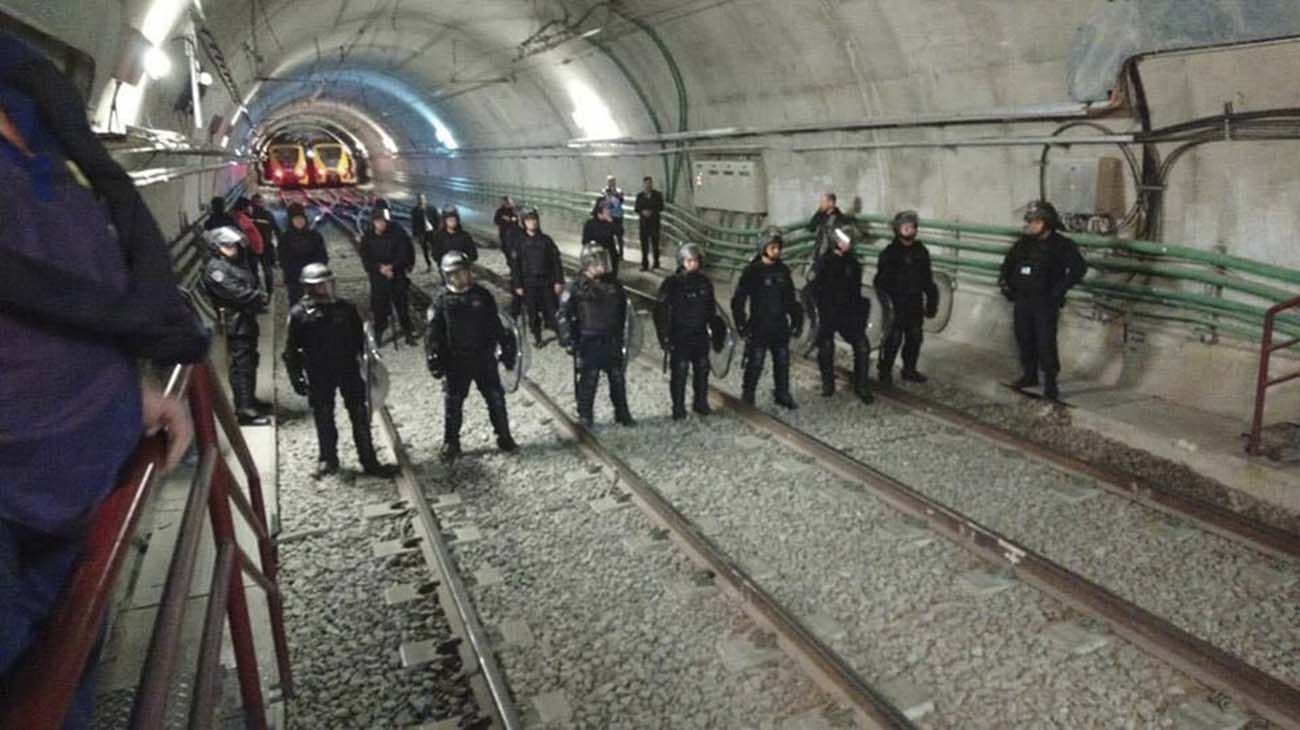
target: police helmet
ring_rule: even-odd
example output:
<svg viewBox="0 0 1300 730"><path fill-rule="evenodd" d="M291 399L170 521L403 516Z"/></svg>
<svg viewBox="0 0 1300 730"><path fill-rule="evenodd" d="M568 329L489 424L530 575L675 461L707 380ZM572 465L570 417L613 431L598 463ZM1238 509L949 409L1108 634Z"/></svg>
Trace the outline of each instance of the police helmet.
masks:
<svg viewBox="0 0 1300 730"><path fill-rule="evenodd" d="M897 235L905 224L910 223L915 226L919 226L919 216L917 212L913 210L905 210L896 214L892 222L893 231Z"/></svg>
<svg viewBox="0 0 1300 730"><path fill-rule="evenodd" d="M773 225L764 229L757 239L758 248L760 253L770 244L774 242L784 246L784 231L778 226Z"/></svg>
<svg viewBox="0 0 1300 730"><path fill-rule="evenodd" d="M387 221L391 221L391 213L388 207L376 205L371 211L370 217L372 221L381 219Z"/></svg>
<svg viewBox="0 0 1300 730"><path fill-rule="evenodd" d="M846 245L851 248L860 240L860 235L856 227L846 222L842 222L833 228L831 232L832 239L835 246Z"/></svg>
<svg viewBox="0 0 1300 730"><path fill-rule="evenodd" d="M306 265L302 270L299 277L300 283L304 285L310 285L323 283L333 281L335 277L332 271L326 264L317 262Z"/></svg>
<svg viewBox="0 0 1300 730"><path fill-rule="evenodd" d="M540 221L540 217L538 209L535 207L530 207L524 210L521 220L526 220L530 218Z"/></svg>
<svg viewBox="0 0 1300 730"><path fill-rule="evenodd" d="M303 204L295 202L289 205L287 209L287 214L290 220L296 217L306 217L306 210Z"/></svg>
<svg viewBox="0 0 1300 730"><path fill-rule="evenodd" d="M699 244L693 243L684 243L678 249L677 255L678 265L683 266L687 260L697 260L703 263L703 249Z"/></svg>
<svg viewBox="0 0 1300 730"><path fill-rule="evenodd" d="M603 265L606 271L612 271L612 263L609 252L602 246L593 241L587 243L582 250L579 261L581 269L585 271L599 265Z"/></svg>
<svg viewBox="0 0 1300 730"><path fill-rule="evenodd" d="M458 209L453 205L447 205L441 210L441 215L444 220L447 218L454 218L458 220L460 218Z"/></svg>
<svg viewBox="0 0 1300 730"><path fill-rule="evenodd" d="M1038 200L1030 203L1027 208L1023 218L1026 223L1037 220L1043 221L1049 230L1059 230L1062 226L1060 217L1054 206L1049 202L1042 200Z"/></svg>
<svg viewBox="0 0 1300 730"><path fill-rule="evenodd" d="M462 293L468 289L472 280L466 275L472 272L470 260L461 251L450 251L443 256L440 262L440 268L448 289L457 293Z"/></svg>
<svg viewBox="0 0 1300 730"><path fill-rule="evenodd" d="M202 236L210 251L215 252L222 248L229 248L248 247L248 238L243 232L232 226L223 226L205 232Z"/></svg>

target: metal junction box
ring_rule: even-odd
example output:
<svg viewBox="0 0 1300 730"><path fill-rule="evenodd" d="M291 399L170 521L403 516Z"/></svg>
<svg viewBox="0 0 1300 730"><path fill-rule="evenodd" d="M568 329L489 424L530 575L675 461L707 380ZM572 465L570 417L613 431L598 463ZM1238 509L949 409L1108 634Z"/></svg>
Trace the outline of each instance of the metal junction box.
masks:
<svg viewBox="0 0 1300 730"><path fill-rule="evenodd" d="M748 213L763 213L767 212L766 178L761 160L736 159L695 160L693 167L694 205L701 208Z"/></svg>

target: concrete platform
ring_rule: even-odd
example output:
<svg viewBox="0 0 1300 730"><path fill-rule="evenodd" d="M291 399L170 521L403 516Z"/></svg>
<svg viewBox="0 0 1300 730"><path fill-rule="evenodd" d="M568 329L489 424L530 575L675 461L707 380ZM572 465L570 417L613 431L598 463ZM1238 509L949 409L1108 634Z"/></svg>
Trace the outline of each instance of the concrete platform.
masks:
<svg viewBox="0 0 1300 730"><path fill-rule="evenodd" d="M1300 464L1275 462L1244 454L1242 435L1247 429L1249 402L1217 394L1214 380L1190 383L1207 394L1199 403L1143 389L1155 379L1150 372L1139 378L1122 378L1110 368L1097 367L1082 355L1077 363L1068 363L1062 378L1062 397L1077 407L1069 411L1075 425L1187 467L1234 490L1300 513ZM935 381L950 383L992 403L1011 403L1021 398L999 384L1018 375L1018 361L1004 331L1009 329L1006 316L986 321L987 336L970 337L979 343L1008 345L998 350L941 334L927 333L921 366ZM674 262L675 243L664 241L659 272L639 272L639 244L628 240L620 276L626 281L655 287ZM576 257L581 250L581 231L563 222L543 219L543 230L551 236L566 256ZM460 204L463 225L480 239L496 242L496 231L489 211ZM719 302L728 302L734 289L733 281L715 278ZM1190 378L1224 365L1210 363L1204 347ZM1232 354L1234 359L1249 364L1249 352ZM1187 387L1167 386L1170 392L1187 392ZM392 198L402 200L405 192L393 191ZM1231 368L1233 377L1240 378L1239 368Z"/></svg>

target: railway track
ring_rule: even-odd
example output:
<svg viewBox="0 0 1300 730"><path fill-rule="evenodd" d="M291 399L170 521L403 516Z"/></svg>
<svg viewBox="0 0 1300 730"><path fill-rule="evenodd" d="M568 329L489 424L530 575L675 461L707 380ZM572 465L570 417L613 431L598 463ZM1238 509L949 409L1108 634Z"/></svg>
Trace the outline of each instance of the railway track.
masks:
<svg viewBox="0 0 1300 730"><path fill-rule="evenodd" d="M1280 727L1300 727L1300 693L1296 687L1191 633L997 531L811 435L744 403L716 385L711 387L711 401L735 413L756 429L770 434L793 449L815 460L820 467L858 485L903 513L924 522L929 529L1080 612L1102 622L1135 646L1212 688L1229 695L1246 708ZM1208 531L1238 540L1272 556L1293 537L1233 514L1231 518L1241 529L1220 530L1204 524ZM1053 464L1096 478L1106 470L1025 442L997 429L984 429L978 434L1005 444L1013 440L1019 451L1032 452ZM952 408L930 408L947 423L965 423L974 419ZM909 407L927 407L925 400L903 394L894 398ZM653 302L653 294L628 287L642 301ZM659 366L643 355L641 364L656 372ZM1118 495L1131 498L1142 490L1120 489ZM1208 512L1198 509L1187 515L1195 520ZM1268 536L1261 543L1251 536ZM1160 502L1168 508L1179 503Z"/></svg>
<svg viewBox="0 0 1300 730"><path fill-rule="evenodd" d="M924 521L931 529L994 565L1002 566L1040 590L1101 621L1129 641L1210 687L1224 692L1261 717L1283 727L1300 727L1300 695L1294 687L1222 650L986 526L858 460L822 440L745 405L715 385L711 399L734 412L753 427L766 432L802 454L812 457L822 468L863 487L901 511ZM1022 440L1009 433L981 423L959 410L903 392L881 393L898 404L946 424L971 429L977 436L1026 454L1057 469L1092 479L1110 492L1161 511L1176 514L1209 531L1268 555L1290 559L1296 555L1295 535L1247 519L1229 511L1183 498L1114 470L1098 466ZM613 451L602 446L595 437L569 422L564 428L592 448L597 457L632 483L641 478ZM670 503L655 511L653 497L642 500L661 521L673 522ZM562 409L540 390L532 395L553 409L559 423L565 423ZM701 536L687 529L679 537L687 545ZM740 570L741 585L751 584ZM875 703L865 698L859 709ZM644 300L651 295L632 290Z"/></svg>

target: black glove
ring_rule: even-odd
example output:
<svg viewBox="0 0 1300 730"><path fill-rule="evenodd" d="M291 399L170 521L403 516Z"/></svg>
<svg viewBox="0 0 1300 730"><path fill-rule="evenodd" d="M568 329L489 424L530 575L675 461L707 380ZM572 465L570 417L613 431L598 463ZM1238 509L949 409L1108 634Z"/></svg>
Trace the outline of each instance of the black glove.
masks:
<svg viewBox="0 0 1300 730"><path fill-rule="evenodd" d="M1015 298L1014 293L1011 288L1003 284L1000 288L1002 295L1009 301L1014 302Z"/></svg>
<svg viewBox="0 0 1300 730"><path fill-rule="evenodd" d="M793 323L790 333L792 339L798 339L802 336L804 329L804 323L802 317L799 320Z"/></svg>
<svg viewBox="0 0 1300 730"><path fill-rule="evenodd" d="M440 358L435 354L431 353L426 356L426 365L431 375L436 379L441 379L445 374L445 370L441 363Z"/></svg>
<svg viewBox="0 0 1300 730"><path fill-rule="evenodd" d="M301 373L296 375L290 375L290 379L291 385L295 393L301 396L306 396L309 392L307 380Z"/></svg>
<svg viewBox="0 0 1300 730"><path fill-rule="evenodd" d="M938 302L936 298L935 300L928 300L926 303L925 318L932 319L937 316L938 308Z"/></svg>
<svg viewBox="0 0 1300 730"><path fill-rule="evenodd" d="M736 328L738 334L741 339L748 339L750 335L750 329L748 323L737 323Z"/></svg>
<svg viewBox="0 0 1300 730"><path fill-rule="evenodd" d="M499 362L508 370L514 370L517 364L518 358L518 349L512 344L502 346L500 354L498 358Z"/></svg>

